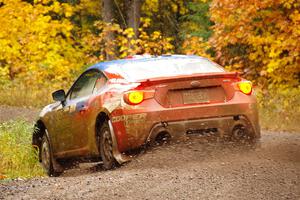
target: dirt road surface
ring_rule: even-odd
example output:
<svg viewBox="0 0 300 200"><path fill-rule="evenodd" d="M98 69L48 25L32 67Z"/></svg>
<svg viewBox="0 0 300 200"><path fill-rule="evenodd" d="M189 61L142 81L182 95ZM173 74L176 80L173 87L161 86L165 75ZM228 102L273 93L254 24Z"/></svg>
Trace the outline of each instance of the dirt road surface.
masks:
<svg viewBox="0 0 300 200"><path fill-rule="evenodd" d="M5 182L0 182L0 199L248 199L287 199L300 200L300 133L278 132L263 131L261 141L256 146L225 143L217 141L208 141L202 138L196 137L183 142L155 147L150 149L143 150L130 162L114 170L104 171L101 167L101 163L82 164L66 171L60 177L40 178L25 180L17 180Z"/></svg>
<svg viewBox="0 0 300 200"><path fill-rule="evenodd" d="M13 120L24 119L27 121L31 122L35 120L35 119L38 115L39 110L37 109L33 109L17 107L10 106L0 105L0 123L3 122Z"/></svg>

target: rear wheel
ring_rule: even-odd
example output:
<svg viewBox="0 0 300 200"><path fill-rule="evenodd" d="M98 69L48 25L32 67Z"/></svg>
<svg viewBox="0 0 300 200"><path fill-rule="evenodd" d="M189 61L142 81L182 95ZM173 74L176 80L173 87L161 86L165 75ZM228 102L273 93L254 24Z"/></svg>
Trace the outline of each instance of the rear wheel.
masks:
<svg viewBox="0 0 300 200"><path fill-rule="evenodd" d="M103 167L108 170L116 167L117 165L117 163L113 155L113 143L110 130L107 121L105 121L100 130L99 137L99 149L103 163Z"/></svg>
<svg viewBox="0 0 300 200"><path fill-rule="evenodd" d="M46 134L44 134L42 140L40 152L41 163L44 169L49 176L56 176L60 175L61 172L55 171L53 164L52 150L50 145L49 140Z"/></svg>
<svg viewBox="0 0 300 200"><path fill-rule="evenodd" d="M231 135L231 140L235 142L239 142L243 143L248 142L248 143L250 142L251 143L256 141L255 137L251 134L251 130L250 132L244 125L236 125L233 129Z"/></svg>
<svg viewBox="0 0 300 200"><path fill-rule="evenodd" d="M158 134L155 139L155 143L158 145L161 145L169 143L171 140L171 135L167 132L162 132Z"/></svg>

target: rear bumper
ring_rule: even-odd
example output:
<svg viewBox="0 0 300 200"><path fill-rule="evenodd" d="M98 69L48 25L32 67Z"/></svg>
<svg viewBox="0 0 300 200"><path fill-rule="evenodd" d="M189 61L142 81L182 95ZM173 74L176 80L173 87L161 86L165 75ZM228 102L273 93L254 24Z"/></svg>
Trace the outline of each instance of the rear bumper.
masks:
<svg viewBox="0 0 300 200"><path fill-rule="evenodd" d="M112 114L112 122L115 134L117 139L118 147L121 152L138 147L147 142L154 140L158 134L164 131L168 132L172 137L177 138L184 137L189 134L204 131L216 131L220 137L225 137L232 132L233 127L240 124L246 127L255 138L260 138L260 132L257 105L255 96L246 96L242 94L236 94L234 99L225 103L191 106L172 108L164 108L162 107L154 101L149 101L138 107L126 107L118 110Z"/></svg>
<svg viewBox="0 0 300 200"><path fill-rule="evenodd" d="M216 135L222 138L227 137L232 132L234 127L242 125L244 127L245 127L253 138L260 138L260 133L259 129L255 130L248 119L244 116L238 115L234 115L236 116L218 117L204 119L188 120L183 121L163 122L154 125L150 132L149 136L147 139L148 142L156 141L155 140L158 134L166 132L170 134L174 139L179 139L189 135Z"/></svg>

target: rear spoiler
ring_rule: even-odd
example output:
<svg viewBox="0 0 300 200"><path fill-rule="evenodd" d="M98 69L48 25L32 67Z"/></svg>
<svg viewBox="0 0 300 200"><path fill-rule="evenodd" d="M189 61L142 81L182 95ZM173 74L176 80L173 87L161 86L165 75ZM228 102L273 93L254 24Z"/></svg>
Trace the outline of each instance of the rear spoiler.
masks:
<svg viewBox="0 0 300 200"><path fill-rule="evenodd" d="M200 73L188 75L184 75L167 77L163 77L147 79L145 79L139 80L134 82L138 83L142 83L144 85L148 83L150 83L152 84L157 82L162 83L164 83L176 80L176 81L195 80L193 79L203 78L207 79L220 78L238 78L240 74L239 72L221 72L219 73Z"/></svg>

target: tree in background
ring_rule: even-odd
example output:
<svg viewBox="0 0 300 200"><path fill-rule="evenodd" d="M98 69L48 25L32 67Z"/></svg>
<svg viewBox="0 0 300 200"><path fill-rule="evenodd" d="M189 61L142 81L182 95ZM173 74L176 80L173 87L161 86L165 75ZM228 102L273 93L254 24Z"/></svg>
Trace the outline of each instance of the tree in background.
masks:
<svg viewBox="0 0 300 200"><path fill-rule="evenodd" d="M84 0L78 1L68 0L64 1L54 0L37 0L33 1L17 0L0 0L0 45L0 71L1 83L12 83L12 81L20 81L26 85L51 85L51 82L62 84L69 82L77 74L82 70L85 65L102 60L121 58L138 53L144 53L159 54L172 52L174 46L170 43L172 39L164 36L161 32L150 29L150 22L144 19L140 27L140 19L142 1L133 0L126 4L129 1L113 0L106 0L101 3L91 0Z"/></svg>
<svg viewBox="0 0 300 200"><path fill-rule="evenodd" d="M263 88L280 86L295 87L299 84L299 0L249 0L187 0L104 0L100 1L88 0L0 0L0 71L1 81L9 82L16 79L28 81L32 79L38 79L37 83L43 84L48 81L68 81L88 64L109 59L123 58L130 55L148 53L156 55L167 53L176 53L195 54L209 57L231 70L237 70L243 72L246 77L255 81Z"/></svg>
<svg viewBox="0 0 300 200"><path fill-rule="evenodd" d="M209 39L216 52L216 60L223 65L228 66L229 69L241 71L251 80L255 80L263 87L295 87L299 86L300 74L300 28L300 2L297 0L280 0L276 1L272 0L213 0L211 6L211 19L216 24L212 28L214 35Z"/></svg>
<svg viewBox="0 0 300 200"><path fill-rule="evenodd" d="M210 59L214 59L214 53L213 49L208 41L211 36L213 32L211 30L213 23L210 19L210 14L209 9L210 5L210 1L203 0L199 2L189 2L187 5L188 12L180 18L180 37L182 41L182 46L179 47L180 52L187 54L194 54L210 58Z"/></svg>
<svg viewBox="0 0 300 200"><path fill-rule="evenodd" d="M80 58L84 57L75 39L72 35L73 25L70 20L74 9L68 4L59 2L55 0L51 1L47 0L36 0L33 2L28 2L20 0L0 0L0 7L0 70L1 82L10 81L20 79L26 84L42 84L54 78L59 81L66 81L79 69L79 65L83 65L84 61Z"/></svg>
<svg viewBox="0 0 300 200"><path fill-rule="evenodd" d="M140 19L141 15L141 11L142 5L144 1L142 0L129 0L129 6L126 17L127 17L127 20L128 28L132 28L136 38L137 37L139 36Z"/></svg>

